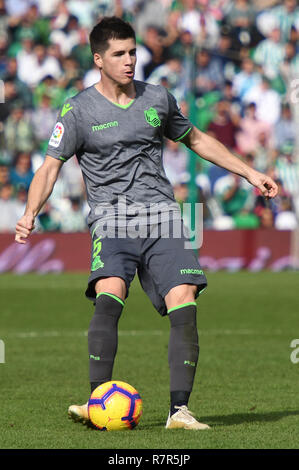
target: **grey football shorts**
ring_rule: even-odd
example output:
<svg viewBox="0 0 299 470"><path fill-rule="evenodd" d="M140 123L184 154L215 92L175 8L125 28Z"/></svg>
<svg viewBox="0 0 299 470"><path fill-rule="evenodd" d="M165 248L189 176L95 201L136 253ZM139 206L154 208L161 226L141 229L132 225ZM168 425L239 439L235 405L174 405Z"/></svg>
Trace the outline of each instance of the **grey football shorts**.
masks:
<svg viewBox="0 0 299 470"><path fill-rule="evenodd" d="M103 237L92 226L91 229L92 241L91 264L91 273L88 280L88 286L85 293L86 297L95 302L96 297L95 284L100 278L119 277L123 279L127 287L126 297L128 297L130 285L137 272L142 288L148 296L156 310L163 316L167 314L167 310L164 300L165 296L173 287L183 284L197 285L196 297L207 287L207 281L194 250L186 247L185 243L188 239L183 232L181 237L177 238L170 233L168 238L164 238L158 230L158 236L153 236L153 226L147 227L149 237L143 238L121 238L117 237L113 238Z"/></svg>

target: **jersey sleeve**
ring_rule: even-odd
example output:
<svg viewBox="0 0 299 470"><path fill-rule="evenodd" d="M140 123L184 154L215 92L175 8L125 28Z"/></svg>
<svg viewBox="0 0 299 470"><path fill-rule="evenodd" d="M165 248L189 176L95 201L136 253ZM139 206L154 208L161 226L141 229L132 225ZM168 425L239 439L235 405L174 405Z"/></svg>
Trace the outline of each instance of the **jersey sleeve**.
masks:
<svg viewBox="0 0 299 470"><path fill-rule="evenodd" d="M76 117L74 111L74 103L69 99L63 106L58 114L56 123L49 141L46 154L62 161L65 162L73 156L79 149Z"/></svg>
<svg viewBox="0 0 299 470"><path fill-rule="evenodd" d="M164 132L164 136L174 141L179 141L185 137L189 133L193 127L192 123L190 122L188 118L183 115L179 107L175 98L172 94L167 91L168 107L169 111Z"/></svg>

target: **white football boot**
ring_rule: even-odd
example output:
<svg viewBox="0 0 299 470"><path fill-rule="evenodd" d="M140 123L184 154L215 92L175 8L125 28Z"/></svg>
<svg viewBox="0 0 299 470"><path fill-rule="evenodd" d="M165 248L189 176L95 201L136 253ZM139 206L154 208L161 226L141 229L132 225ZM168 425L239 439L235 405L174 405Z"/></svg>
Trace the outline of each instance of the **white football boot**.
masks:
<svg viewBox="0 0 299 470"><path fill-rule="evenodd" d="M194 417L192 413L188 410L187 406L183 405L184 406L175 406L175 408L179 410L171 416L169 412L169 414L165 428L168 429L177 429L182 428L180 429L195 430L205 430L211 427L206 424L198 422Z"/></svg>
<svg viewBox="0 0 299 470"><path fill-rule="evenodd" d="M88 424L91 422L90 421L88 413L88 402L82 405L71 405L68 409L68 415L72 420L76 422L80 422L83 424Z"/></svg>

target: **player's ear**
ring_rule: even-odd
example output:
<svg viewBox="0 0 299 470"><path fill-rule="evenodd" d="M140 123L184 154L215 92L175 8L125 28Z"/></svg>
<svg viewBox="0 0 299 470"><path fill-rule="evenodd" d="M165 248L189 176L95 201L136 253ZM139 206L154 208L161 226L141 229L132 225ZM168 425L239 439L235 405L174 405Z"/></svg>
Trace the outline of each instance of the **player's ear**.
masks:
<svg viewBox="0 0 299 470"><path fill-rule="evenodd" d="M95 53L94 56L94 63L98 66L96 67L102 68L103 63L102 59L102 55L98 53Z"/></svg>

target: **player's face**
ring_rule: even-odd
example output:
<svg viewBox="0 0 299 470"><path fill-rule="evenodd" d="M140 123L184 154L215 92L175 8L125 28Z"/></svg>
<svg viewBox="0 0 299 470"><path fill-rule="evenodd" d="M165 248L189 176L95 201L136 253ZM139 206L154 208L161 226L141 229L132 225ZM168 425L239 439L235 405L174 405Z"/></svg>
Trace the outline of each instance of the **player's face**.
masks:
<svg viewBox="0 0 299 470"><path fill-rule="evenodd" d="M113 39L108 41L110 47L102 54L95 54L94 58L96 63L100 69L103 76L120 85L126 85L132 82L134 76L136 61L136 44L133 38L129 38L124 40Z"/></svg>

